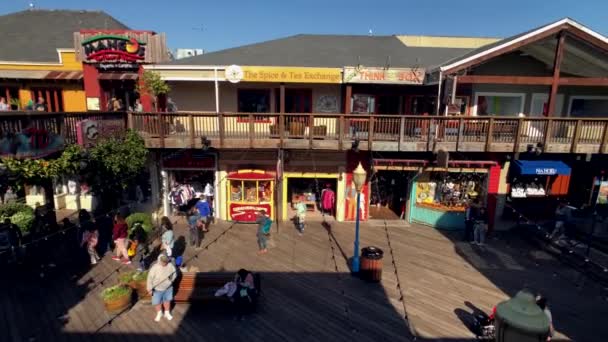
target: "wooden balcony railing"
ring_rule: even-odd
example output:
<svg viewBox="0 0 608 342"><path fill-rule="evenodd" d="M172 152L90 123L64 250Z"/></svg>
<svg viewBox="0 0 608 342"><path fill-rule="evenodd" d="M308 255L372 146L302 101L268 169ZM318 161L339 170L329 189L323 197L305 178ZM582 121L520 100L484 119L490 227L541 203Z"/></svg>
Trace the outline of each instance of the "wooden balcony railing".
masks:
<svg viewBox="0 0 608 342"><path fill-rule="evenodd" d="M524 152L531 146L541 146L547 153L608 153L608 119L569 118L483 117L444 117L422 116L322 114L302 114L190 113L130 113L131 128L139 132L146 138L149 147L172 148L199 147L202 136L212 141L212 146L219 148L288 148L340 150L351 148L353 142L358 140L360 149L386 151L431 151L438 150L480 152Z"/></svg>
<svg viewBox="0 0 608 342"><path fill-rule="evenodd" d="M67 143L77 143L78 122L86 119L109 123L114 127L120 126L132 128L144 137L149 148L196 148L201 146L201 137L205 137L217 148L274 148L340 150L350 149L356 140L360 149L382 151L435 151L439 149L468 152L524 152L531 146L541 146L546 153L608 153L608 119L585 118L473 117L449 117L382 115L312 114L203 113L199 112L159 113L104 113L94 112L78 113L0 112L0 138L32 128L62 135Z"/></svg>

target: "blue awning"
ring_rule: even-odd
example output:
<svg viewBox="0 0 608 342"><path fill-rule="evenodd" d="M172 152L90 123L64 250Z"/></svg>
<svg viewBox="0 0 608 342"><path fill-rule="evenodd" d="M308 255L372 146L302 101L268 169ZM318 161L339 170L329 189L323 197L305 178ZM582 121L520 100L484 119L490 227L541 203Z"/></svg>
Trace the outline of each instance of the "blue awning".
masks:
<svg viewBox="0 0 608 342"><path fill-rule="evenodd" d="M560 161L540 160L528 161L530 160L518 160L513 163L514 170L517 174L524 175L570 175L571 169L568 165Z"/></svg>

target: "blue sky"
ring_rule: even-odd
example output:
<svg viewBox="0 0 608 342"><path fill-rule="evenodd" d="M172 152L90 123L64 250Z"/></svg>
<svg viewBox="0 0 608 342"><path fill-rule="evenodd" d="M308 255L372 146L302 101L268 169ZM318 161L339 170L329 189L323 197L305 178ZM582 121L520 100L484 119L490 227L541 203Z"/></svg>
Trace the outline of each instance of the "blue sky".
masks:
<svg viewBox="0 0 608 342"><path fill-rule="evenodd" d="M411 34L506 37L553 21L568 16L603 34L608 34L608 1L604 0L422 0L415 1L405 0L228 0L221 1L201 0L96 0L39 0L33 1L39 9L70 9L103 10L135 29L144 29L167 33L169 46L173 48L201 48L211 51L302 33L365 34L372 28L374 35ZM26 9L31 0L0 0L0 14Z"/></svg>

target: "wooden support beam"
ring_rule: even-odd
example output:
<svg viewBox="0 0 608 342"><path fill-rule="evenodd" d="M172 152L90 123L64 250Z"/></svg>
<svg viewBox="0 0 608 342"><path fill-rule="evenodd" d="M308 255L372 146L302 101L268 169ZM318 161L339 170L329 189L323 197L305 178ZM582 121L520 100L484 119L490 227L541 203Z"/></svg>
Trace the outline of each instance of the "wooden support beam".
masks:
<svg viewBox="0 0 608 342"><path fill-rule="evenodd" d="M489 152L492 142L493 137L494 119L493 117L490 117L488 124L488 126L486 140L485 152Z"/></svg>
<svg viewBox="0 0 608 342"><path fill-rule="evenodd" d="M549 97L548 102L547 116L552 116L554 112L557 93L559 85L560 72L561 64L563 56L565 36L562 32L559 36L557 45L556 50L553 68L553 80L551 85L551 89Z"/></svg>
<svg viewBox="0 0 608 342"><path fill-rule="evenodd" d="M581 78L570 77L566 78L559 78L559 85L582 86L608 86L608 78Z"/></svg>
<svg viewBox="0 0 608 342"><path fill-rule="evenodd" d="M346 88L344 102L344 113L347 114L351 114L351 107L352 89L352 85L347 85Z"/></svg>
<svg viewBox="0 0 608 342"><path fill-rule="evenodd" d="M159 112L157 116L158 118L159 129L160 139L160 147L163 148L165 147L165 125L164 118L161 112Z"/></svg>
<svg viewBox="0 0 608 342"><path fill-rule="evenodd" d="M254 136L255 128L254 121L255 119L253 114L249 114L248 116L249 128L249 148L253 148Z"/></svg>
<svg viewBox="0 0 608 342"><path fill-rule="evenodd" d="M604 127L603 138L600 147L599 152L600 154L604 153L608 153L608 151L606 147L608 146L608 121L607 121L605 122L604 123Z"/></svg>
<svg viewBox="0 0 608 342"><path fill-rule="evenodd" d="M314 126L314 117L312 113L310 113L308 119L308 123L309 123L308 127L309 139L309 148L311 149L313 148L313 144Z"/></svg>
<svg viewBox="0 0 608 342"><path fill-rule="evenodd" d="M576 153L577 148L580 137L581 129L582 125L581 124L581 119L577 120L575 126L575 130L573 140L571 146L571 153Z"/></svg>
<svg viewBox="0 0 608 342"><path fill-rule="evenodd" d="M191 144L191 148L194 149L196 144L195 141L195 129L194 125L195 123L193 114L188 114L189 125Z"/></svg>
<svg viewBox="0 0 608 342"><path fill-rule="evenodd" d="M529 85L551 85L553 80L551 77L542 77L520 76L502 76L480 75L466 75L458 77L458 82L464 84L506 84Z"/></svg>
<svg viewBox="0 0 608 342"><path fill-rule="evenodd" d="M225 125L223 113L219 112L221 113L218 113L218 124L219 132L220 148L223 148L224 146L225 134Z"/></svg>
<svg viewBox="0 0 608 342"><path fill-rule="evenodd" d="M519 153L520 137L522 119L520 117L517 121L515 133L515 138L513 152L515 153Z"/></svg>
<svg viewBox="0 0 608 342"><path fill-rule="evenodd" d="M283 114L284 112L285 114L285 86L286 85L282 84L280 86L280 92L279 97L280 95L279 102L279 113Z"/></svg>

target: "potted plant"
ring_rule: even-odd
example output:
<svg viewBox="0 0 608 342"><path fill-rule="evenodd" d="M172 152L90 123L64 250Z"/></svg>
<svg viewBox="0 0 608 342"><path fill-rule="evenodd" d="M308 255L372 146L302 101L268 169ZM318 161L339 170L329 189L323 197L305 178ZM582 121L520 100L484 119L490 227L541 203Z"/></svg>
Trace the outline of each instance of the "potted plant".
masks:
<svg viewBox="0 0 608 342"><path fill-rule="evenodd" d="M11 110L20 111L21 109L21 104L19 99L17 98L11 98L9 103L10 105Z"/></svg>
<svg viewBox="0 0 608 342"><path fill-rule="evenodd" d="M134 224L138 222L141 223L142 227L146 234L147 235L148 235L153 231L154 227L153 223L152 222L152 217L150 214L138 212L130 215L126 218L126 222L131 230L134 226Z"/></svg>
<svg viewBox="0 0 608 342"><path fill-rule="evenodd" d="M154 101L155 110L158 111L159 96L165 96L169 93L171 89L165 80L162 79L161 75L157 72L148 70L143 73L136 86L138 93L142 96L146 95L151 96Z"/></svg>
<svg viewBox="0 0 608 342"><path fill-rule="evenodd" d="M118 278L119 282L120 285L127 286L133 289L135 289L135 285L134 280L133 278L136 273L135 271L131 271L127 272L124 272L119 274Z"/></svg>
<svg viewBox="0 0 608 342"><path fill-rule="evenodd" d="M136 290L139 300L145 303L151 303L151 296L147 290L147 281L148 271L139 272L135 273L133 277L134 289Z"/></svg>
<svg viewBox="0 0 608 342"><path fill-rule="evenodd" d="M103 290L101 295L106 310L111 313L120 312L126 309L130 306L131 302L131 298L133 290L130 287L122 285L116 285Z"/></svg>

